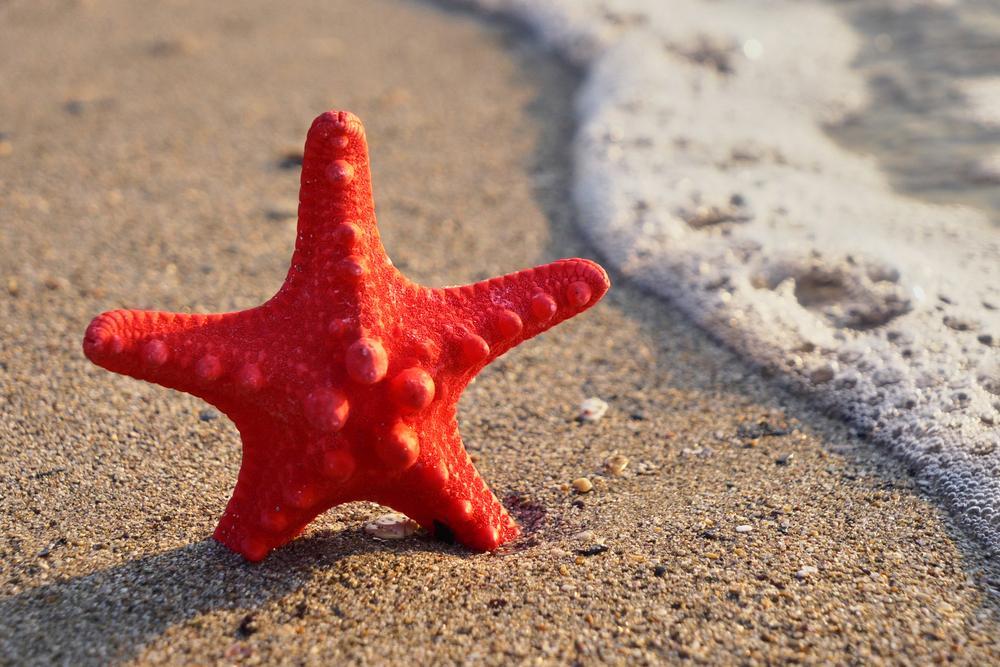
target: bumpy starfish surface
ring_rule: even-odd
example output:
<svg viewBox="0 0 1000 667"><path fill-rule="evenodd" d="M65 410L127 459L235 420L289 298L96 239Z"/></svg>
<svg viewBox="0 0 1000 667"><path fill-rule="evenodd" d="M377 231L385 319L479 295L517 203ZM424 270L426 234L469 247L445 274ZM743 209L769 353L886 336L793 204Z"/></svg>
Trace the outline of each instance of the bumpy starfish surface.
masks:
<svg viewBox="0 0 1000 667"><path fill-rule="evenodd" d="M603 268L584 259L568 259L465 286L434 289L413 284L394 268L380 241L374 213L367 145L361 121L347 112L326 112L315 120L307 136L302 169L297 244L282 288L265 304L245 311L211 315L122 310L104 313L91 322L82 345L88 358L104 368L196 395L221 409L237 425L243 444L242 466L232 497L214 533L215 538L251 561L261 560L274 548L294 539L316 515L343 502L372 500L402 512L438 536L451 537L473 550L491 550L518 535L518 527L473 467L459 436L455 408L463 389L483 367L513 347L595 304L610 287Z"/></svg>

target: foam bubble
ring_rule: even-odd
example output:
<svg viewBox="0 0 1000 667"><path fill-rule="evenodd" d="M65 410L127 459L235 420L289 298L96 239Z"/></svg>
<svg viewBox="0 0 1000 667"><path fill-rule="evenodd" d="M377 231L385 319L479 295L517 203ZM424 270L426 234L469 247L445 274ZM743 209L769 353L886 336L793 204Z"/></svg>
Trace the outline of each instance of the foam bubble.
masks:
<svg viewBox="0 0 1000 667"><path fill-rule="evenodd" d="M582 227L601 252L627 276L676 302L706 329L753 361L782 371L787 380L856 425L858 430L906 460L925 487L937 491L948 507L992 549L1000 549L1000 407L997 348L1000 343L1000 239L984 216L969 209L922 204L895 194L871 159L848 152L829 139L822 126L861 111L867 101L865 83L850 67L859 47L857 36L830 6L800 2L771 2L766 10L744 0L712 2L640 0L467 0L490 10L507 12L529 23L543 41L587 70L585 82L578 95L574 195ZM977 110L981 117L988 95L979 87Z"/></svg>
<svg viewBox="0 0 1000 667"><path fill-rule="evenodd" d="M970 115L976 120L990 126L1000 127L1000 77L984 77L986 78L969 79L961 82L961 89L970 108Z"/></svg>

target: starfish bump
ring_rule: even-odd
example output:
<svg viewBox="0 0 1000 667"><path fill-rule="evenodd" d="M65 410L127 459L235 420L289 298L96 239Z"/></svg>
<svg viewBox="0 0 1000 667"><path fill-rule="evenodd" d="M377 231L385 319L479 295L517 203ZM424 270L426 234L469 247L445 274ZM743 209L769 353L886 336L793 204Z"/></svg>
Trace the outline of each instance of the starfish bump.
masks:
<svg viewBox="0 0 1000 667"><path fill-rule="evenodd" d="M220 408L237 425L243 444L242 464L233 494L213 536L253 562L296 537L315 516L336 505L355 500L374 501L406 514L434 534L450 536L472 550L491 550L519 534L517 525L478 474L464 448L457 426L456 406L462 390L482 368L514 346L593 306L609 288L608 276L599 265L584 259L568 259L461 287L433 288L416 285L394 268L381 244L375 218L366 138L360 120L346 112L325 112L314 121L307 137L302 166L298 234L290 269L280 290L263 305L244 311L210 315L123 310L102 313L89 324L82 346L88 358L103 368L193 394Z"/></svg>

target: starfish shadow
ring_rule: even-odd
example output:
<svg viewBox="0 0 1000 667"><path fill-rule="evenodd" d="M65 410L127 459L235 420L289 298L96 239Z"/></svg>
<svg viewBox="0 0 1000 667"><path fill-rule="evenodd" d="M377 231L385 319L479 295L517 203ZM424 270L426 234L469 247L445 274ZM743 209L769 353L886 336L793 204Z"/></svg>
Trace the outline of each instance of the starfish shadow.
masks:
<svg viewBox="0 0 1000 667"><path fill-rule="evenodd" d="M460 548L425 538L390 543L367 539L354 530L318 531L294 541L260 564L250 564L210 538L169 550L144 556L82 576L58 580L0 600L0 619L22 619L16 624L0 624L0 664L23 664L27 656L39 664L98 664L121 663L136 657L143 647L169 630L211 612L252 610L295 593L307 585L316 571L330 568L341 559L376 552L399 553L429 551L460 557L471 555ZM239 620L233 622L233 640L240 638Z"/></svg>

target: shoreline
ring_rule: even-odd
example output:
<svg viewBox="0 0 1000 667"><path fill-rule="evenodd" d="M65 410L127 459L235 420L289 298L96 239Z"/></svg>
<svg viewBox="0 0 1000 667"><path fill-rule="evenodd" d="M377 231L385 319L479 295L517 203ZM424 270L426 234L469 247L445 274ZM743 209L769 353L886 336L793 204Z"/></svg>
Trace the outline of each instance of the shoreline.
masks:
<svg viewBox="0 0 1000 667"><path fill-rule="evenodd" d="M777 3L764 15L744 3L723 1L708 7L694 0L679 0L669 5L633 0L606 3L557 0L526 4L516 0L469 0L469 4L518 17L534 29L542 43L585 69L584 82L573 103L579 127L574 140L574 196L583 232L602 255L629 279L672 301L714 337L848 422L865 437L904 461L967 529L994 555L1000 552L1000 367L996 351L1000 341L1000 242L985 210L923 203L895 192L874 160L837 145L827 128L863 118L873 91L854 65L863 41L842 13L823 3ZM776 27L790 22L799 27L791 33Z"/></svg>

